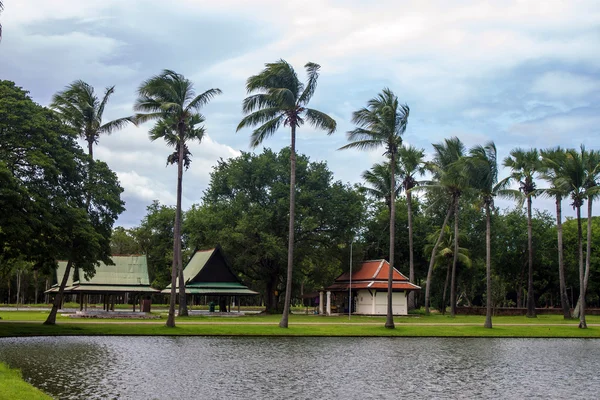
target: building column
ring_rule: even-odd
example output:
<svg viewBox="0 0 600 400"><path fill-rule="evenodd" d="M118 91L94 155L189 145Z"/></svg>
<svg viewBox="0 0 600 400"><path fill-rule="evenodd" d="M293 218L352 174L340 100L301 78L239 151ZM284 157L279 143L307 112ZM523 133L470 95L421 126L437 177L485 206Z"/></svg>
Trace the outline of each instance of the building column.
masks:
<svg viewBox="0 0 600 400"><path fill-rule="evenodd" d="M375 289L372 296L372 314L375 314L376 310L376 300L377 292Z"/></svg>
<svg viewBox="0 0 600 400"><path fill-rule="evenodd" d="M320 291L319 294L319 315L323 315L324 311L324 296L323 291Z"/></svg>
<svg viewBox="0 0 600 400"><path fill-rule="evenodd" d="M331 314L331 292L329 291L327 291L326 296L327 300L326 309L326 315L330 316Z"/></svg>

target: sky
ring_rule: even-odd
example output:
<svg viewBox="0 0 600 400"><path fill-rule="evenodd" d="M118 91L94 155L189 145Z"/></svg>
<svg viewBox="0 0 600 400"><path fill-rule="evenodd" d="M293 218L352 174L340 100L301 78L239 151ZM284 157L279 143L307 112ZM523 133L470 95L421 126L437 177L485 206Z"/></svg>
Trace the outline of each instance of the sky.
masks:
<svg viewBox="0 0 600 400"><path fill-rule="evenodd" d="M305 80L304 65L309 61L322 65L318 86L310 106L335 118L339 129L330 136L305 124L298 131L297 150L315 161L326 161L336 180L359 183L362 172L383 159L383 149L367 152L336 150L347 143L346 132L352 129L351 115L388 86L411 110L404 142L424 149L431 156L432 144L457 135L468 148L494 140L501 160L514 148L580 147L600 150L600 1L538 1L386 1L330 0L316 1L224 0L220 1L176 0L169 2L150 0L7 0L0 18L4 34L0 47L0 79L10 80L29 91L34 101L47 106L53 94L79 78L102 92L106 86L117 86L105 115L105 121L133 114L133 105L140 82L169 68L192 80L198 93L217 87L224 92L203 108L207 133L202 143L191 144L192 165L184 175L183 209L200 202L216 161L239 155L241 151L263 151L249 147L251 129L235 130L243 115L241 107L247 78L262 71L265 63L284 59L294 66L301 79ZM120 178L126 209L117 224L129 227L138 225L152 201L175 205L176 166L166 166L166 157L173 151L160 141L148 141L149 124L130 126L109 136L101 137L94 156L108 163ZM289 130L282 129L263 144L276 151L290 144ZM533 207L554 211L554 201L536 197ZM563 205L566 215L574 215L566 200ZM503 208L513 205L507 200L496 201Z"/></svg>

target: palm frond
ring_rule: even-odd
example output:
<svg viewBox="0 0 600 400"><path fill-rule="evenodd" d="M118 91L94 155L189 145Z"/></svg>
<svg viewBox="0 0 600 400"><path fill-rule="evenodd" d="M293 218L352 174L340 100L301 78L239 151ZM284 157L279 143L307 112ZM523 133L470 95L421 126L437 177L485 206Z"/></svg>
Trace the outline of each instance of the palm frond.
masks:
<svg viewBox="0 0 600 400"><path fill-rule="evenodd" d="M307 108L305 111L305 117L308 122L313 126L318 129L326 130L327 134L331 134L335 132L337 126L335 120L326 114L317 110Z"/></svg>
<svg viewBox="0 0 600 400"><path fill-rule="evenodd" d="M279 108L264 108L248 115L241 120L236 129L238 131L246 127L251 126L261 125L279 116L283 116Z"/></svg>
<svg viewBox="0 0 600 400"><path fill-rule="evenodd" d="M193 110L197 110L208 103L212 99L216 96L222 93L221 89L215 88L208 90L201 94L197 96L192 100L189 103L185 109L186 111Z"/></svg>
<svg viewBox="0 0 600 400"><path fill-rule="evenodd" d="M279 116L265 123L253 131L251 137L251 141L250 145L254 148L258 146L266 139L274 134L280 126L284 118L284 114Z"/></svg>
<svg viewBox="0 0 600 400"><path fill-rule="evenodd" d="M97 113L98 118L101 119L103 115L105 107L109 99L114 92L115 91L115 87L114 85L111 87L106 88L105 93L101 102L98 108Z"/></svg>
<svg viewBox="0 0 600 400"><path fill-rule="evenodd" d="M98 128L98 133L100 134L104 133L111 134L115 131L124 128L127 124L132 123L136 126L136 121L135 117L125 117L114 120L107 123Z"/></svg>
<svg viewBox="0 0 600 400"><path fill-rule="evenodd" d="M379 140L370 140L366 139L368 140L362 140L349 143L339 148L338 150L354 149L363 150L370 150L375 149L381 146L382 142Z"/></svg>
<svg viewBox="0 0 600 400"><path fill-rule="evenodd" d="M298 105L304 105L308 103L312 97L316 89L318 79L319 75L320 65L310 62L305 65L308 77L308 81L306 86L304 90L300 96L298 100Z"/></svg>
<svg viewBox="0 0 600 400"><path fill-rule="evenodd" d="M276 102L267 94L263 93L253 95L249 96L243 100L242 109L244 113L249 113L262 108L273 108L278 106Z"/></svg>

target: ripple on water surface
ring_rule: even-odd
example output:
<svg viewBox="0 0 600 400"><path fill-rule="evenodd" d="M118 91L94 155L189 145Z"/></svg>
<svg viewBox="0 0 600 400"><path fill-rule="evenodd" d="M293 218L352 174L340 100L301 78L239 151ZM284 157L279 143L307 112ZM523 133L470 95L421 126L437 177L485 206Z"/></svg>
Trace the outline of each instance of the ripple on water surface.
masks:
<svg viewBox="0 0 600 400"><path fill-rule="evenodd" d="M407 397L428 398L594 398L600 386L600 341L574 339L353 338L238 338L168 337L51 337L0 339L0 360L21 369L25 379L59 399L202 399L256 399L265 398L322 399L395 398Z"/></svg>

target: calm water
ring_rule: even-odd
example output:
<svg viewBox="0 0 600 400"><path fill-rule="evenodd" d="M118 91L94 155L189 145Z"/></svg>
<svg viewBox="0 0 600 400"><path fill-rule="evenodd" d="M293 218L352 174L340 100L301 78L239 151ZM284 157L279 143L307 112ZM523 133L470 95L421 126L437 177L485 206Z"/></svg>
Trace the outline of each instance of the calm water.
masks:
<svg viewBox="0 0 600 400"><path fill-rule="evenodd" d="M349 338L248 338L96 337L54 337L38 338L0 339L0 360L22 370L25 378L36 386L60 399L284 399L459 398L540 398L597 398L600 394L600 340L513 339Z"/></svg>

